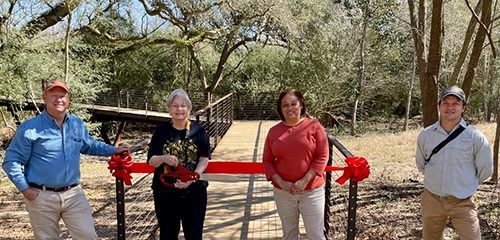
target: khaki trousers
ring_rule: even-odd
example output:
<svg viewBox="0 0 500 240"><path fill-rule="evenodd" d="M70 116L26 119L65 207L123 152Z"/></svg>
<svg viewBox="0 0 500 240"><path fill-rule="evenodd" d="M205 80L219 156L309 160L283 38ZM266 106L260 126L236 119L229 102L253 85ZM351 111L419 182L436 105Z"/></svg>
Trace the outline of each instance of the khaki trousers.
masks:
<svg viewBox="0 0 500 240"><path fill-rule="evenodd" d="M303 220L305 229L306 231L307 239L312 240L321 240L326 239L324 235L324 215L325 193L324 187L319 187L310 191L294 195L278 188L274 188L274 196L277 207L277 211L282 223L283 239L286 240L295 240L300 239L299 234L299 215L301 215Z"/></svg>
<svg viewBox="0 0 500 240"><path fill-rule="evenodd" d="M461 240L481 240L481 235L479 221L477 215L476 207L470 198L464 199L458 199L454 197L440 197L430 192L424 188L421 203L423 223L423 240L439 240L443 239L443 232L446 226L446 221L449 216L456 232Z"/></svg>
<svg viewBox="0 0 500 240"><path fill-rule="evenodd" d="M97 236L94 225L94 220L92 216L92 209L81 187L77 186L63 192L44 191L40 190L37 199L31 201L24 199L29 216L31 225L33 229L35 239L40 240L51 240L60 239L59 221L62 218L72 238L76 240L96 240Z"/></svg>

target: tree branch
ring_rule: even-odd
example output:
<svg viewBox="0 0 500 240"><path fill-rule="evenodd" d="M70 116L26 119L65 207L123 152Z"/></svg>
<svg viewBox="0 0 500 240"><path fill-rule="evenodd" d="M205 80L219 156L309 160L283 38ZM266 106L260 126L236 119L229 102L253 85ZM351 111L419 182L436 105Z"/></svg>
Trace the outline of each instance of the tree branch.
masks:
<svg viewBox="0 0 500 240"><path fill-rule="evenodd" d="M198 75L202 83L202 87L205 91L208 87L207 81L206 79L206 75L203 67L201 63L201 62L197 56L193 46L192 45L188 45L187 48L190 54L192 59L194 62L196 66L198 71Z"/></svg>
<svg viewBox="0 0 500 240"><path fill-rule="evenodd" d="M2 25L9 19L12 14L14 7L17 1L13 0L15 1L9 1L10 3L10 5L8 9L7 13L6 13L1 16L0 17L0 25Z"/></svg>
<svg viewBox="0 0 500 240"><path fill-rule="evenodd" d="M156 8L153 8L148 2L144 0L140 0L147 14L151 16L155 16L160 14L165 8L167 8L165 4L161 3L158 3Z"/></svg>
<svg viewBox="0 0 500 240"><path fill-rule="evenodd" d="M137 42L132 44L128 46L114 51L115 54L117 55L124 54L124 53L139 49L146 46L157 45L163 44L170 45L178 44L179 41L178 40L170 39L156 39L154 40L141 42Z"/></svg>
<svg viewBox="0 0 500 240"><path fill-rule="evenodd" d="M222 77L222 80L226 79L229 76L235 72L247 57L249 56L250 52L246 52L248 53L242 58L240 60L234 68L226 74L225 73ZM244 45L245 47L247 46L245 45ZM248 48L247 49L248 51Z"/></svg>
<svg viewBox="0 0 500 240"><path fill-rule="evenodd" d="M68 4L63 1L51 9L43 13L39 16L31 21L23 27L23 31L26 33L28 38L32 38L40 32L58 23L80 4L80 0L78 0L71 4Z"/></svg>
<svg viewBox="0 0 500 240"><path fill-rule="evenodd" d="M472 8L468 0L465 0L466 3L468 8L476 19L480 25L484 30L488 38L489 43L491 47L492 53L493 58L496 58L496 50L494 45L494 41L492 39L491 34L488 30L488 28L479 18L479 17Z"/></svg>
<svg viewBox="0 0 500 240"><path fill-rule="evenodd" d="M477 20L473 15L470 19L468 27L466 31L463 43L457 60L454 66L453 71L449 79L449 85L452 86L457 84L458 77L463 65L465 61L471 44L469 43L473 40L472 39L473 34L476 27ZM482 10L482 2L484 1L478 1L478 2L474 10L476 12L480 13Z"/></svg>
<svg viewBox="0 0 500 240"><path fill-rule="evenodd" d="M83 27L77 30L77 32L85 32L90 33L96 36L102 37L111 42L130 41L135 41L144 39L148 36L147 35L137 36L122 38L112 36L107 33L103 33L99 30L91 27L89 26L83 26Z"/></svg>

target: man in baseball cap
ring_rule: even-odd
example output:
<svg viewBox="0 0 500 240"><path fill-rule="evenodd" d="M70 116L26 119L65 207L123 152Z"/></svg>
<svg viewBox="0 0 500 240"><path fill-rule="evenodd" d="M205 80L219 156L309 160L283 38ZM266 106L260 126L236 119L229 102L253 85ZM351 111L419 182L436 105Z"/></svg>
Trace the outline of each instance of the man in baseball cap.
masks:
<svg viewBox="0 0 500 240"><path fill-rule="evenodd" d="M58 87L63 89L67 92L69 93L69 89L66 83L62 81L58 80L50 80L48 81L47 81L44 87L44 93L45 93L52 90L53 89Z"/></svg>
<svg viewBox="0 0 500 240"><path fill-rule="evenodd" d="M455 96L465 104L465 100L466 100L464 91L460 88L456 86L452 86L452 87L447 88L444 90L442 92L440 96L440 102L444 100L444 98L448 97L449 96Z"/></svg>
<svg viewBox="0 0 500 240"><path fill-rule="evenodd" d="M59 239L60 230L59 223L62 218L72 238L93 240L97 239L91 207L79 183L80 179L80 153L98 156L106 156L127 151L127 147L115 147L93 139L88 132L82 120L78 117L67 112L70 105L70 94L67 84L59 80L51 80L46 82L43 89L43 100L45 104L45 111L38 115L22 123L16 130L16 134L6 152L2 166L8 177L23 196L34 234L34 239Z"/></svg>
<svg viewBox="0 0 500 240"><path fill-rule="evenodd" d="M465 110L466 98L463 90L455 85L442 91L438 104L439 110L439 121L421 131L417 139L416 162L417 168L424 176L424 188L421 201L421 209L423 225L423 239L442 239L447 219L450 218L456 232L460 239L481 239L481 232L476 208L471 198L481 183L492 176L493 168L493 163L490 145L484 134L474 127L466 123L462 116ZM448 138L452 140L445 143ZM440 144L443 148L437 148Z"/></svg>

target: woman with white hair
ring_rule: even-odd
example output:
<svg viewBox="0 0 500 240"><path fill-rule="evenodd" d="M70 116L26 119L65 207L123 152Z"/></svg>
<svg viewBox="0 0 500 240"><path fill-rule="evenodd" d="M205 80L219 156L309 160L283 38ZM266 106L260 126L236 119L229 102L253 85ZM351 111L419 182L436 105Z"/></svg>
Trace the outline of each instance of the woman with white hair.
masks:
<svg viewBox="0 0 500 240"><path fill-rule="evenodd" d="M161 240L172 239L178 239L181 223L186 240L201 240L207 203L207 190L208 182L201 180L191 180L183 181L177 178L167 176L168 173L182 167L191 172L199 174L203 173L207 166L210 158L210 149L209 140L205 130L199 123L189 121L189 116L192 105L187 93L182 89L176 89L169 94L167 101L167 107L171 117L171 121L161 124L155 129L150 143L148 155L148 163L155 168L152 186L154 198L156 215L159 223Z"/></svg>

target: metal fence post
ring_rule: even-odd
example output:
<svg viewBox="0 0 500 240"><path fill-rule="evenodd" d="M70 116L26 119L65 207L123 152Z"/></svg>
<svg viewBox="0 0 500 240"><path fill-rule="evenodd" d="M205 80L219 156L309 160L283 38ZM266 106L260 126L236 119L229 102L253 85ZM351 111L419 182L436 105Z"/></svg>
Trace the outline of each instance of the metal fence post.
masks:
<svg viewBox="0 0 500 240"><path fill-rule="evenodd" d="M119 111L120 111L121 105L121 90L119 90L117 94L117 106Z"/></svg>
<svg viewBox="0 0 500 240"><path fill-rule="evenodd" d="M349 240L353 240L355 239L356 231L356 220L357 200L357 193L358 183L350 180L349 183L349 196L348 217L348 226L347 239Z"/></svg>
<svg viewBox="0 0 500 240"><path fill-rule="evenodd" d="M129 103L130 95L128 89L126 92L126 107L129 108L130 108Z"/></svg>
<svg viewBox="0 0 500 240"><path fill-rule="evenodd" d="M145 97L145 113L147 119L148 113L148 91L146 90L144 91Z"/></svg>
<svg viewBox="0 0 500 240"><path fill-rule="evenodd" d="M125 206L124 185L123 180L116 178L116 195L117 225L117 239L120 240L125 240Z"/></svg>
<svg viewBox="0 0 500 240"><path fill-rule="evenodd" d="M216 135L215 144L216 145L218 144L220 135L219 126L220 116L219 118L220 112L219 107L218 105L220 104L218 104L214 106L215 108L215 131Z"/></svg>
<svg viewBox="0 0 500 240"><path fill-rule="evenodd" d="M324 223L325 230L324 233L326 239L330 239L332 232L330 227L331 225L331 210L332 206L331 201L332 177L332 173L327 171L326 175L325 192L325 202ZM329 155L327 165L331 166L333 162L333 142L330 140L334 138L327 132L328 139L329 143Z"/></svg>
<svg viewBox="0 0 500 240"><path fill-rule="evenodd" d="M212 113L211 107L208 107L207 110L206 116L207 126L206 131L207 129L207 134L210 136L212 136L211 130L212 132L212 126L211 121L212 121L211 117ZM211 146L211 151L215 148L215 144L214 146Z"/></svg>
<svg viewBox="0 0 500 240"><path fill-rule="evenodd" d="M357 201L357 197L358 183L350 180L349 183L349 191L348 208L347 231L347 240L354 240L356 235L356 221ZM332 135L328 135L329 142L335 146L342 154L345 157L353 157L352 153L346 148L336 139Z"/></svg>

